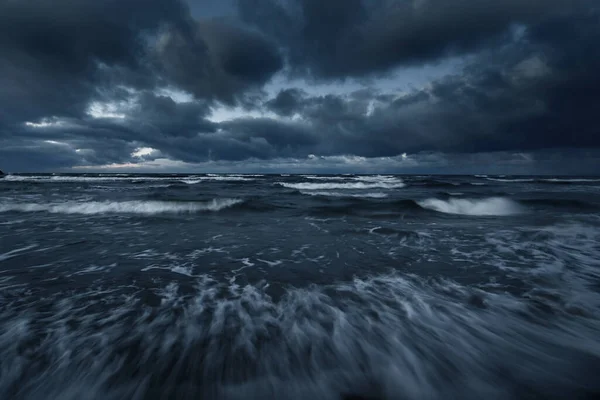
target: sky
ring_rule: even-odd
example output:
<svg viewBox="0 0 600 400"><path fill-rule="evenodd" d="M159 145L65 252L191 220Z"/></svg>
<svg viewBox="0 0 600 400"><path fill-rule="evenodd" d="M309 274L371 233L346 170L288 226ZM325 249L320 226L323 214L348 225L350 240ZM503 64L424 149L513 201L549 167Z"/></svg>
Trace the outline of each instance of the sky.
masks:
<svg viewBox="0 0 600 400"><path fill-rule="evenodd" d="M167 172L308 173L600 174L600 2L594 0L83 0L0 0L0 168L6 172Z"/></svg>

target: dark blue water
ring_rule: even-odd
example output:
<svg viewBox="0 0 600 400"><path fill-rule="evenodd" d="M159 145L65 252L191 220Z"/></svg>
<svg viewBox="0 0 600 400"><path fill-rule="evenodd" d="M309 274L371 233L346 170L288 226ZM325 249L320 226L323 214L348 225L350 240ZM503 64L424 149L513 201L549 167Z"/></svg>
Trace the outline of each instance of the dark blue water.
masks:
<svg viewBox="0 0 600 400"><path fill-rule="evenodd" d="M0 180L0 399L546 399L593 399L600 393L600 178L447 176L119 175L10 175Z"/></svg>

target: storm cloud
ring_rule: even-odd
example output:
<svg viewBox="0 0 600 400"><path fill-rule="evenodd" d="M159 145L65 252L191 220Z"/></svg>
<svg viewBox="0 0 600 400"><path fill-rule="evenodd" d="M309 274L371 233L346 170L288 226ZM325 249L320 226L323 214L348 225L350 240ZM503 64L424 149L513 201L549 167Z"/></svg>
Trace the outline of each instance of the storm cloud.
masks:
<svg viewBox="0 0 600 400"><path fill-rule="evenodd" d="M476 173L487 165L498 171L556 173L553 163L563 165L565 173L594 173L600 142L598 97L600 93L600 8L594 1L440 0L285 0L233 0L217 5L207 1L151 0L32 0L28 1L0 0L0 165L8 171L47 171L83 168L138 168L290 171L299 170L417 171Z"/></svg>

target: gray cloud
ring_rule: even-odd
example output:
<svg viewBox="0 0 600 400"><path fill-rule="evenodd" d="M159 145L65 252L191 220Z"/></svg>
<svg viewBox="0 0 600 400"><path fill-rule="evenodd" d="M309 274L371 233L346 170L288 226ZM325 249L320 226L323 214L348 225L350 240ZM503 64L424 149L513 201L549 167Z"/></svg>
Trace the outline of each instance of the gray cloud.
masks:
<svg viewBox="0 0 600 400"><path fill-rule="evenodd" d="M304 168L412 169L417 168L480 168L485 157L515 170L551 171L553 161L570 159L568 153L585 159L568 170L593 171L600 142L597 119L600 111L596 98L600 95L600 10L594 2L583 0L518 1L462 0L450 3L440 0L392 1L243 0L223 11L213 4L193 3L194 18L187 5L177 0L28 1L0 0L0 162L5 170L46 170L168 160L177 163L241 166L263 163L268 167L300 165ZM344 94L310 95L310 87L279 87L276 93L265 92L265 86L274 76L307 78L307 85L318 81L344 88L345 79L369 77L371 83L393 68L443 61L449 55L467 55L462 68L409 91L369 87ZM225 120L212 119L212 113L226 106L242 108L241 114ZM142 158L131 154L144 146L155 150Z"/></svg>
<svg viewBox="0 0 600 400"><path fill-rule="evenodd" d="M585 0L534 0L530 1L512 0L460 0L449 2L445 0L423 0L401 1L379 0L368 1L354 0L293 0L282 2L275 0L238 0L240 14L244 20L278 39L290 58L291 67L300 73L307 73L316 78L341 78L384 72L400 64L412 64L433 61L450 54L461 54L501 42L515 25L536 23L552 16L583 9L592 2Z"/></svg>

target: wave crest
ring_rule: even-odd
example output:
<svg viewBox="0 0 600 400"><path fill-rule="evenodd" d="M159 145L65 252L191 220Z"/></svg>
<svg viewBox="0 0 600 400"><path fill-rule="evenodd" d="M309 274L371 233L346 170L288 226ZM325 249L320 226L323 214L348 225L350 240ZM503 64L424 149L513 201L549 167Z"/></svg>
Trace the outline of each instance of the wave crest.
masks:
<svg viewBox="0 0 600 400"><path fill-rule="evenodd" d="M216 199L206 202L181 202L159 201L122 201L118 202L104 201L76 202L72 201L68 202L43 204L37 203L5 204L0 204L0 212L45 212L59 214L80 214L89 215L115 213L130 214L153 215L167 213L192 213L206 211L219 211L233 206L243 202L241 199L227 198L222 199Z"/></svg>
<svg viewBox="0 0 600 400"><path fill-rule="evenodd" d="M299 190L361 190L379 188L387 189L402 188L406 186L402 181L398 180L392 183L388 181L372 182L341 182L337 183L333 182L327 183L319 183L309 182L293 183L279 182L276 184L287 188Z"/></svg>
<svg viewBox="0 0 600 400"><path fill-rule="evenodd" d="M301 191L302 194L307 195L313 196L336 197L346 197L367 198L371 198L375 199L380 198L385 198L389 196L386 193L376 192L361 193L357 194L352 194L341 192L319 191Z"/></svg>
<svg viewBox="0 0 600 400"><path fill-rule="evenodd" d="M476 216L505 216L518 214L523 212L523 208L516 202L509 199L497 197L482 199L462 199L452 198L447 200L435 199L435 198L418 201L417 204L423 208L443 213Z"/></svg>

